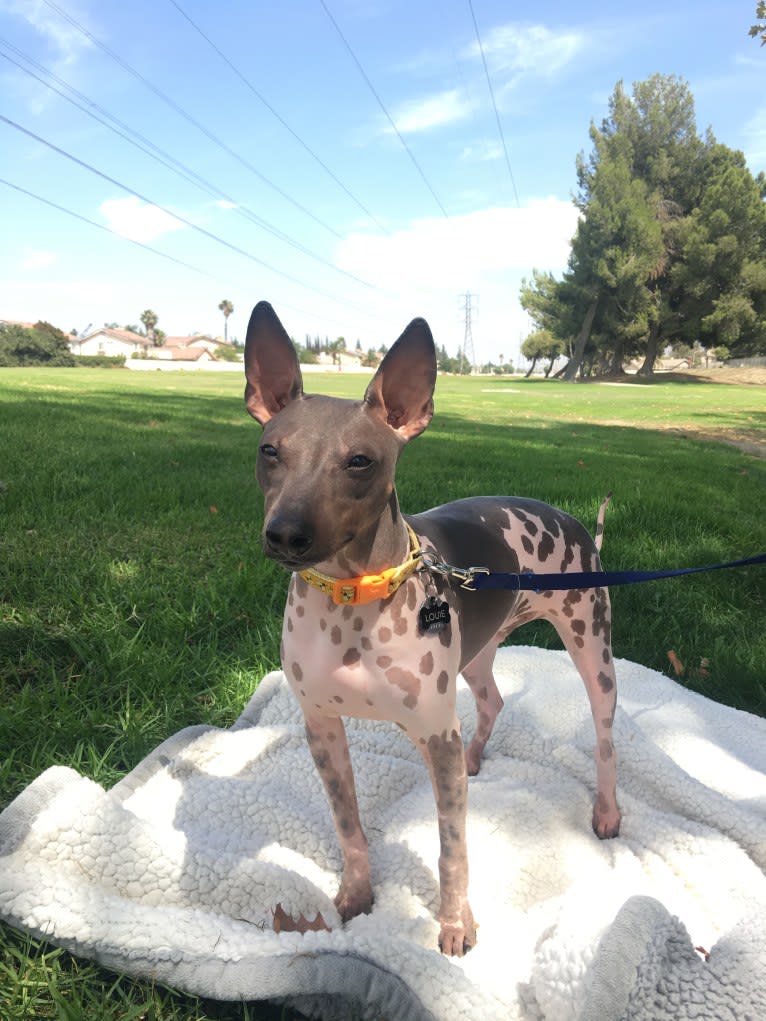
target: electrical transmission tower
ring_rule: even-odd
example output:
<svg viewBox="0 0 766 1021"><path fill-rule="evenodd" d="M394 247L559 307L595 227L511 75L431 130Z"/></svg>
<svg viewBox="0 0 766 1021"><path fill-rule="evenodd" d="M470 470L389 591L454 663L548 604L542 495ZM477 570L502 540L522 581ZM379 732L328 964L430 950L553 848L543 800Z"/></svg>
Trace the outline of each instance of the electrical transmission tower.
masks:
<svg viewBox="0 0 766 1021"><path fill-rule="evenodd" d="M460 296L461 304L461 310L464 326L464 339L461 356L461 372L463 368L463 360L467 361L474 371L477 367L477 363L472 334L472 319L478 316L478 296L467 292Z"/></svg>

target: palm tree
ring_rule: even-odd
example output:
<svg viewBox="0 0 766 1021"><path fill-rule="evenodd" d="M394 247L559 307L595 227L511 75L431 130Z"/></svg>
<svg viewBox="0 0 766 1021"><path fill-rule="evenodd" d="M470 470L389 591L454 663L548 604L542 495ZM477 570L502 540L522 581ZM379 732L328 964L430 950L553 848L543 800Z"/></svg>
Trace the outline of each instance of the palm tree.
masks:
<svg viewBox="0 0 766 1021"><path fill-rule="evenodd" d="M225 339L228 343L228 337L227 328L229 315L235 310L232 302L226 299L224 299L219 303L218 308L224 314L224 324L225 330L224 335Z"/></svg>
<svg viewBox="0 0 766 1021"><path fill-rule="evenodd" d="M157 341L155 334L155 330L158 320L158 316L152 309L147 309L141 314L140 319L146 330L146 335L155 345Z"/></svg>

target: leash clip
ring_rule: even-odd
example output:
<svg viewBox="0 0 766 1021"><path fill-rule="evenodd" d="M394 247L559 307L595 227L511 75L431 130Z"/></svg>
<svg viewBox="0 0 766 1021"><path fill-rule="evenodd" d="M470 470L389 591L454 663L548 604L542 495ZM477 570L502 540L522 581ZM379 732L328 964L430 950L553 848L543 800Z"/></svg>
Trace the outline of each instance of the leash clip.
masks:
<svg viewBox="0 0 766 1021"><path fill-rule="evenodd" d="M490 571L487 567L474 566L466 568L457 567L438 560L433 554L426 551L421 551L420 558L422 565L418 570L432 571L444 577L457 580L462 588L475 593L474 580L477 575L490 575Z"/></svg>

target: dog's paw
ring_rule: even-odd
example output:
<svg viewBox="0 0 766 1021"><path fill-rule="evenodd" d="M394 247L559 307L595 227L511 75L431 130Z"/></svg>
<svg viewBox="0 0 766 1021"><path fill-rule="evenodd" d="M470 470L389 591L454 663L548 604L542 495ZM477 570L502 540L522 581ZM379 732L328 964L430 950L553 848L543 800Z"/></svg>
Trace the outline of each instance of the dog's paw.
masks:
<svg viewBox="0 0 766 1021"><path fill-rule="evenodd" d="M616 803L609 805L604 797L599 795L594 808L592 820L593 832L601 839L610 839L619 836L621 818L621 814Z"/></svg>
<svg viewBox="0 0 766 1021"><path fill-rule="evenodd" d="M353 884L342 881L339 891L335 898L334 903L344 923L361 914L367 914L371 912L374 900L372 888L369 881L359 882Z"/></svg>
<svg viewBox="0 0 766 1021"><path fill-rule="evenodd" d="M476 945L477 939L477 926L474 920L470 907L466 906L463 912L463 916L460 921L442 921L438 942L440 951L447 956L453 956L462 957Z"/></svg>

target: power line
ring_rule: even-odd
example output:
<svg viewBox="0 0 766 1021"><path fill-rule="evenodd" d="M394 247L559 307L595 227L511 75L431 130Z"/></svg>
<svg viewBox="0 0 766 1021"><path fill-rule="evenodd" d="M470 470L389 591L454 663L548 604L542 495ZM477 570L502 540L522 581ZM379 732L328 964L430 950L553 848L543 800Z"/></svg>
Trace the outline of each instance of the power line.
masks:
<svg viewBox="0 0 766 1021"><path fill-rule="evenodd" d="M52 0L43 0L47 5L120 66L138 80L155 95L201 132L210 140L257 177L279 195L338 239L343 240L342 236L332 227L326 223L286 192L219 138L177 103L101 41Z"/></svg>
<svg viewBox="0 0 766 1021"><path fill-rule="evenodd" d="M206 237L284 278L333 301L338 301L335 297L280 270L254 255L225 240L178 214L174 213L121 182L113 178L84 161L60 148L0 113L0 120L74 163L148 204L154 206L172 218ZM356 307L351 303L345 303L350 307Z"/></svg>
<svg viewBox="0 0 766 1021"><path fill-rule="evenodd" d="M206 271L187 263L144 243L127 237L108 227L26 189L5 179L0 178L0 183L47 206L112 235L123 241L127 241L142 249L214 280L221 281L223 277L218 277ZM304 309L281 301L280 306L305 315L316 315ZM339 320L329 320L335 322Z"/></svg>
<svg viewBox="0 0 766 1021"><path fill-rule="evenodd" d="M375 88L337 22L326 5L325 0L318 0L347 50L392 128L398 139L445 218L449 219L449 215L426 176L419 163L405 141Z"/></svg>
<svg viewBox="0 0 766 1021"><path fill-rule="evenodd" d="M374 215L348 187L337 176L332 170L278 112L273 106L252 83L229 59L225 54L178 3L174 0L169 0L179 13L214 51L226 65L242 82L327 174L378 228L386 234L390 233L385 226L380 223Z"/></svg>
<svg viewBox="0 0 766 1021"><path fill-rule="evenodd" d="M276 238L331 269L371 289L380 290L377 286L335 265L320 255L312 251L227 194L193 170L156 145L147 138L44 67L7 40L0 38L0 44L10 49L61 86L57 87L38 75L6 53L0 53L3 58L99 123L165 167L212 196L230 203L236 213L243 216Z"/></svg>
<svg viewBox="0 0 766 1021"><path fill-rule="evenodd" d="M472 0L468 0L468 4L484 69L488 87L495 115L498 130L502 144L507 168L513 191L517 207L521 207L512 170L507 146L497 105L486 58L473 6Z"/></svg>
<svg viewBox="0 0 766 1021"><path fill-rule="evenodd" d="M208 272L152 247L144 243L128 237L103 224L97 222L26 189L3 178L0 178L0 183L43 204L89 225L104 231L122 240L126 240L143 249L170 261L180 266L214 279L219 279Z"/></svg>

